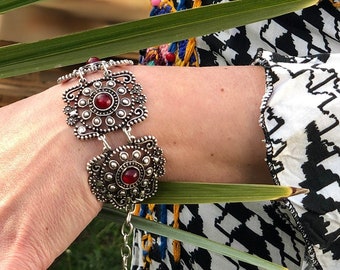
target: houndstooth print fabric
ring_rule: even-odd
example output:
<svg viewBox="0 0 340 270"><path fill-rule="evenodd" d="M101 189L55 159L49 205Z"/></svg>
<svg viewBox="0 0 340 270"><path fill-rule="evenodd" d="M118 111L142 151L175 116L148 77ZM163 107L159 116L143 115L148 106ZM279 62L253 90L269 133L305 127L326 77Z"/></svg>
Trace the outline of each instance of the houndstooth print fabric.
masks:
<svg viewBox="0 0 340 270"><path fill-rule="evenodd" d="M197 45L200 58L200 66L227 65L249 65L256 54L258 48L284 55L297 56L302 56L334 52L339 52L339 12L328 0L324 0L319 5L275 18L241 27L236 28L223 31L197 38ZM228 2L226 1L213 1L216 2Z"/></svg>
<svg viewBox="0 0 340 270"><path fill-rule="evenodd" d="M230 246L236 249L251 253L267 260L273 261L281 265L285 265L291 269L298 269L296 265L300 265L303 257L305 248L303 237L298 231L296 226L289 218L289 212L282 208L285 213L279 212L280 205L265 203L233 203L231 204L212 204L190 205L182 205L180 211L180 229L186 230L210 239ZM203 249L192 246L185 243L181 243L181 259L177 264L174 259L172 249L173 239L166 239L166 252L162 254L162 238L153 234L153 247L149 254L152 263L145 263L145 254L141 245L144 232L137 230L135 237L133 269L231 269L259 269L248 264L209 252ZM172 226L173 221L172 206L167 206L168 225ZM156 220L160 220L162 211L159 205L155 211Z"/></svg>
<svg viewBox="0 0 340 270"><path fill-rule="evenodd" d="M291 270L306 269L318 269L335 270L340 269L340 149L339 123L340 113L339 87L340 57L340 35L339 31L340 13L329 0L323 0L316 6L265 21L212 34L197 38L197 48L201 66L224 65L246 65L253 64L262 65L266 71L267 85L262 104L260 122L266 137L267 159L275 184L298 186L311 189L309 195L300 195L283 202L184 205L180 207L180 228L255 255L284 266ZM152 235L152 247L147 253L142 246L146 232L136 230L134 243L132 269L179 269L226 270L241 269L254 270L259 268L181 242L181 257L179 262L174 261L173 240ZM173 226L173 206L167 206L156 206L152 214L157 220ZM202 4L214 4L221 1L205 0ZM189 6L192 1L186 1Z"/></svg>
<svg viewBox="0 0 340 270"><path fill-rule="evenodd" d="M308 251L312 257L314 252L321 266L325 269L338 269L340 265L340 189L339 150L340 140L338 135L340 131L339 122L340 111L339 102L339 90L340 54L322 54L300 58L288 56L283 57L274 53L260 51L258 61L267 68L268 87L263 103L261 120L267 139L268 163L277 184L299 186L311 189L308 195L292 197L287 203L305 235Z"/></svg>

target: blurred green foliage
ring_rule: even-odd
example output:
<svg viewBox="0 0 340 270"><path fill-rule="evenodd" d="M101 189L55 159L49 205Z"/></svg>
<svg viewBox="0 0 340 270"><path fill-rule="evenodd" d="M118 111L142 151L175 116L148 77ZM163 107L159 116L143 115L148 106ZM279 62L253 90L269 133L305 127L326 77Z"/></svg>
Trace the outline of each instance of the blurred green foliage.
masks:
<svg viewBox="0 0 340 270"><path fill-rule="evenodd" d="M96 217L88 226L62 255L60 255L50 267L49 270L88 270L92 269L99 270L116 270L121 269L121 264L120 249L122 241L122 237L120 233L120 225L99 217Z"/></svg>

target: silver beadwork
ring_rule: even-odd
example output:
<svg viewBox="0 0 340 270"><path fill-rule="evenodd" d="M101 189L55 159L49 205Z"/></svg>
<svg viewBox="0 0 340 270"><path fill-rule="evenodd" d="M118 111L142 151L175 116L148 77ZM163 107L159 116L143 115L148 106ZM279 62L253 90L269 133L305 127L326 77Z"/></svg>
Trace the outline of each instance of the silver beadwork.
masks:
<svg viewBox="0 0 340 270"><path fill-rule="evenodd" d="M152 136L145 136L137 138L131 134L132 126L144 120L148 114L145 104L147 98L142 92L143 88L136 80L134 75L128 71L111 72L110 67L133 64L130 60L111 61L100 61L88 64L58 79L59 83L75 78L79 79L78 84L66 90L63 95L63 99L66 104L63 111L67 116L67 124L73 127L75 136L82 140L97 138L103 143L103 153L93 158L87 165L89 176L88 182L92 192L99 201L110 203L117 208L121 209L133 204L142 202L145 198L155 195L158 187L158 178L165 174L165 160L162 149L157 144L157 140ZM112 149L105 135L110 132L121 130L125 133L128 144ZM86 74L101 71L103 75L101 78L90 81L86 79Z"/></svg>
<svg viewBox="0 0 340 270"><path fill-rule="evenodd" d="M93 193L99 201L113 204L117 208L123 208L130 203L139 203L145 199L152 196L156 193L158 186L158 177L164 176L164 172L165 159L163 155L163 151L158 147L156 139L152 136L145 136L141 138L133 138L129 144L119 147L114 150L108 149L98 156L92 159L88 164L87 169L89 173L89 184ZM116 175L109 179L108 175Z"/></svg>
<svg viewBox="0 0 340 270"><path fill-rule="evenodd" d="M157 144L157 140L152 136L137 138L131 134L131 126L144 120L147 116L146 97L142 92L142 86L136 82L134 75L128 71L113 72L109 69L114 66L129 65L134 63L129 60L116 61L111 60L107 61L99 61L88 64L58 79L58 84L75 78L79 79L78 84L66 90L62 97L66 104L63 111L67 116L66 123L74 128L74 133L77 138L84 140L97 137L103 144L103 153L93 158L87 165L89 177L88 181L91 191L100 202L110 203L117 208L126 210L127 216L121 231L124 241L121 251L123 269L128 269L128 260L132 254L128 239L132 232L133 228L131 221L133 206L154 195L158 188L158 178L165 174L165 160L162 149ZM117 130L121 130L125 133L128 143L113 150L108 141L105 134ZM86 80L86 74L100 70L104 73L102 78L91 81Z"/></svg>
<svg viewBox="0 0 340 270"><path fill-rule="evenodd" d="M93 81L83 81L79 84L66 90L63 96L66 105L63 112L68 116L67 123L74 127L74 132L77 138L82 139L90 139L127 126L131 126L144 120L149 115L145 106L146 97L142 92L142 87L137 83L133 74L127 71L122 71L115 73L111 73L109 77L103 77Z"/></svg>

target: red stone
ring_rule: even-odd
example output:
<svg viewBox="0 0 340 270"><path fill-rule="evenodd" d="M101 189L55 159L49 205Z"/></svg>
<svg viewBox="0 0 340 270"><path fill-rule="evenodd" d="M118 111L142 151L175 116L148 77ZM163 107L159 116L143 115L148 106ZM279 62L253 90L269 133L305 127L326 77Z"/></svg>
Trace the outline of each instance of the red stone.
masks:
<svg viewBox="0 0 340 270"><path fill-rule="evenodd" d="M168 52L165 57L167 58L165 59L169 62L167 63L174 63L176 59L176 55L174 53Z"/></svg>
<svg viewBox="0 0 340 270"><path fill-rule="evenodd" d="M139 171L135 168L129 168L125 170L122 175L122 181L126 184L134 184L139 178Z"/></svg>
<svg viewBox="0 0 340 270"><path fill-rule="evenodd" d="M101 61L99 58L95 57L91 57L87 60L86 64L89 64Z"/></svg>
<svg viewBox="0 0 340 270"><path fill-rule="evenodd" d="M111 95L110 95L107 93L101 93L97 95L96 95L94 99L94 104L96 107L97 108L101 110L105 110L109 108L112 104L113 101Z"/></svg>

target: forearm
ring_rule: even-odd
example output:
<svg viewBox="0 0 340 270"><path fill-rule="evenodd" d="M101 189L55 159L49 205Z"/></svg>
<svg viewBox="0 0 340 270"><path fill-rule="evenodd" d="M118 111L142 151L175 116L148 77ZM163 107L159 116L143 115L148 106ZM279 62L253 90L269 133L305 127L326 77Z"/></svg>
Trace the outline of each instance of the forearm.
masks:
<svg viewBox="0 0 340 270"><path fill-rule="evenodd" d="M143 86L148 99L149 118L144 123L133 128L136 135L151 134L156 136L165 153L167 160L166 168L167 172L164 181L194 181L217 182L271 182L265 163L265 147L262 142L263 132L258 124L260 104L265 87L265 78L263 69L259 67L231 67L187 68L142 68L135 66L133 71Z"/></svg>
<svg viewBox="0 0 340 270"><path fill-rule="evenodd" d="M1 109L0 152L0 169L2 177L0 181L0 219L4 224L1 229L0 253L0 266L11 268L21 260L28 265L19 267L26 269L46 268L74 239L98 212L101 206L91 193L87 183L86 163L101 152L102 144L97 140L80 141L75 138L72 129L65 122L65 115L61 112L64 106L61 96L66 89L77 82L71 81L64 84L56 86L38 95ZM227 67L205 68L149 67L135 66L126 68L133 72L148 98L147 105L149 116L144 122L133 127L132 132L134 136L154 135L163 149L167 160L166 167L166 176L159 181L253 182L267 182L269 178L264 160L265 148L262 142L262 132L258 125L259 107L264 88L264 71L259 67ZM114 147L127 143L125 135L120 131L107 135L109 143ZM89 76L96 78L102 74L96 73ZM13 261L10 256L18 256Z"/></svg>
<svg viewBox="0 0 340 270"><path fill-rule="evenodd" d="M153 135L157 138L159 144L164 150L167 161L166 166L166 174L160 181L239 182L244 183L267 182L271 181L265 162L265 146L262 141L264 137L258 122L260 113L259 108L265 89L265 77L263 68L254 66L234 67L218 67L196 68L128 66L116 69L127 69L134 73L138 82L143 86L143 92L147 97L146 106L149 112L149 117L141 123L133 126L132 131L134 136ZM68 145L81 147L85 163L95 155L100 153L101 143L93 139L92 147L88 146L89 141L82 142L73 138L66 138ZM126 138L121 130L107 134L109 142L115 147L126 143ZM67 88L77 84L75 80L48 91L53 92L53 100L60 99L61 93ZM73 136L72 129L64 124L66 116L55 113L63 123L63 130L67 129L69 136ZM101 73L90 74L91 80L100 77ZM60 110L64 105L58 104L56 109ZM69 154L81 154L77 152Z"/></svg>

